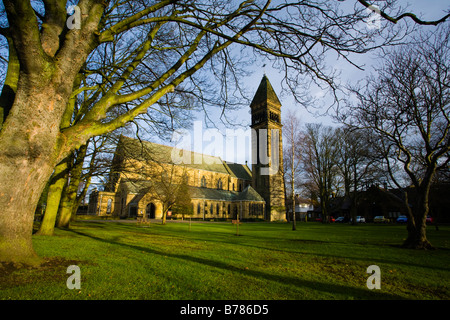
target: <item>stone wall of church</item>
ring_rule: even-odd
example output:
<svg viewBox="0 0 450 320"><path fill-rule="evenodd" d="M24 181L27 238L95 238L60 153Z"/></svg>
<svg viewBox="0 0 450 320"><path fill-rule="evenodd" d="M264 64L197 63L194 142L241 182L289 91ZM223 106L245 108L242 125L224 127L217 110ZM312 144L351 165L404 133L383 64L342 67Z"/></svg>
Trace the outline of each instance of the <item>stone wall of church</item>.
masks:
<svg viewBox="0 0 450 320"><path fill-rule="evenodd" d="M102 216L109 215L113 215L114 211L117 207L116 200L116 195L114 192L94 191L90 195L89 199L88 214Z"/></svg>
<svg viewBox="0 0 450 320"><path fill-rule="evenodd" d="M244 201L226 201L216 200L194 199L192 200L193 206L193 214L191 218L200 220L221 219L225 219L229 220L238 218L241 219L264 219L264 204L258 202Z"/></svg>
<svg viewBox="0 0 450 320"><path fill-rule="evenodd" d="M128 218L146 217L154 219L162 219L163 207L162 203L150 193L141 195L135 194L130 194L118 192L116 193L100 191L92 194L90 200L90 205L96 210L90 213L100 216L106 216ZM192 199L193 213L190 217L197 220L221 220L242 219L246 220L251 219L257 220L264 219L264 204L259 202L245 201L231 201L200 199ZM183 219L182 215L170 210L166 219ZM188 218L188 215L183 218Z"/></svg>

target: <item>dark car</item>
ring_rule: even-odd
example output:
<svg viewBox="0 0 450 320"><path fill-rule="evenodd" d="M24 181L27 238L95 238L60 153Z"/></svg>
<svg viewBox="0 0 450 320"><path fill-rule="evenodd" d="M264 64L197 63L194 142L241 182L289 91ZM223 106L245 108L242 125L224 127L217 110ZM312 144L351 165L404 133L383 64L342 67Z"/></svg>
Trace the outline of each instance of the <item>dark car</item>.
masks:
<svg viewBox="0 0 450 320"><path fill-rule="evenodd" d="M406 223L408 219L407 216L403 215L401 215L397 218L396 222L399 223Z"/></svg>

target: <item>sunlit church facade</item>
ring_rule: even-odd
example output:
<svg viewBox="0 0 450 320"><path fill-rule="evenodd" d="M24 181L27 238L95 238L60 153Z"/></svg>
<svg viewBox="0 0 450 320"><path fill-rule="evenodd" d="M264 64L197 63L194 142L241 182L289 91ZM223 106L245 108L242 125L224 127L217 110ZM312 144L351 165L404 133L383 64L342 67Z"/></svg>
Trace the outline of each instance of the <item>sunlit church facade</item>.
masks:
<svg viewBox="0 0 450 320"><path fill-rule="evenodd" d="M191 218L201 220L222 219L259 220L276 221L285 220L285 193L283 176L281 108L281 104L268 78L264 75L251 103L251 127L256 134L252 134L252 155L256 161L251 165L226 162L219 157L191 152L189 156L202 161L187 161L180 163L173 161L174 147L129 138L122 136L118 143L110 172L108 183L103 187L104 191L92 191L89 200L89 213L97 215L126 218L141 217L152 219L160 219L167 208L166 197L182 179L187 186L192 206ZM166 219L181 218L180 214L173 208L169 208Z"/></svg>

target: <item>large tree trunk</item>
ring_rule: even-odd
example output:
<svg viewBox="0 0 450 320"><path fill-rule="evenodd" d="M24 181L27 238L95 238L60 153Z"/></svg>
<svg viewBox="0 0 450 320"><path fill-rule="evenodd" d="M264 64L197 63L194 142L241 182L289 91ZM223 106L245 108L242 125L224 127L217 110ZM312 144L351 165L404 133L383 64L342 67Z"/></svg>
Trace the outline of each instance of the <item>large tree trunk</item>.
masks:
<svg viewBox="0 0 450 320"><path fill-rule="evenodd" d="M32 242L33 223L36 207L40 197L56 165L55 156L51 154L54 148L46 146L50 137L41 138L33 137L33 144L39 151L28 146L21 146L25 134L20 138L16 134L17 142L11 141L4 133L0 138L0 237L0 261L31 265L39 264L40 260L33 249ZM42 144L42 140L47 141ZM36 154L31 153L36 150Z"/></svg>
<svg viewBox="0 0 450 320"><path fill-rule="evenodd" d="M3 163L0 169L0 206L1 210L0 219L0 261L19 263L34 265L40 262L33 249L32 242L32 233L34 216L36 205L50 175L53 169L51 165L41 159L37 160L17 159L5 165ZM3 151L0 160L5 156Z"/></svg>
<svg viewBox="0 0 450 320"><path fill-rule="evenodd" d="M409 212L409 217L407 225L408 237L403 243L403 247L407 248L420 249L433 249L433 247L426 237L426 218L428 214L429 210L428 203L428 198L429 188L417 188L417 195L416 195L413 208L408 208Z"/></svg>
<svg viewBox="0 0 450 320"><path fill-rule="evenodd" d="M0 261L36 264L36 255L32 247L32 233L35 210L40 197L56 165L60 161L59 146L61 145L59 140L60 120L67 104L68 92L64 97L64 87L53 84L50 76L43 74L41 76L21 74L13 106L0 132Z"/></svg>
<svg viewBox="0 0 450 320"><path fill-rule="evenodd" d="M415 220L415 224L408 223L407 229L408 231L408 235L407 239L403 242L403 247L407 248L418 249L435 249L428 240L426 236L426 225L425 221L422 222L420 218Z"/></svg>

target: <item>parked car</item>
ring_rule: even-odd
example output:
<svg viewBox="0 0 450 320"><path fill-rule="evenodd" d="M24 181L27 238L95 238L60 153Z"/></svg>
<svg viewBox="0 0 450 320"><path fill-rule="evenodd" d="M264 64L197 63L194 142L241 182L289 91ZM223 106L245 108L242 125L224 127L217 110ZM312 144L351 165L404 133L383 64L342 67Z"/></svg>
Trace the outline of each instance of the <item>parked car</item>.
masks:
<svg viewBox="0 0 450 320"><path fill-rule="evenodd" d="M408 219L407 216L403 215L401 215L397 218L396 222L399 223L406 223Z"/></svg>
<svg viewBox="0 0 450 320"><path fill-rule="evenodd" d="M433 221L433 219L429 214L426 219L426 223L432 223Z"/></svg>
<svg viewBox="0 0 450 320"><path fill-rule="evenodd" d="M330 216L328 222L335 222L335 220L333 216ZM320 216L320 218L316 218L316 221L319 222L323 222L323 220Z"/></svg>
<svg viewBox="0 0 450 320"><path fill-rule="evenodd" d="M374 223L388 223L389 221L389 219L388 219L383 216L375 216L373 220Z"/></svg>
<svg viewBox="0 0 450 320"><path fill-rule="evenodd" d="M341 223L345 222L345 218L341 216L342 217L337 217L335 220L336 223Z"/></svg>
<svg viewBox="0 0 450 320"><path fill-rule="evenodd" d="M356 223L366 223L366 221L364 217L362 216L357 216L356 219ZM350 219L350 223L354 220Z"/></svg>

